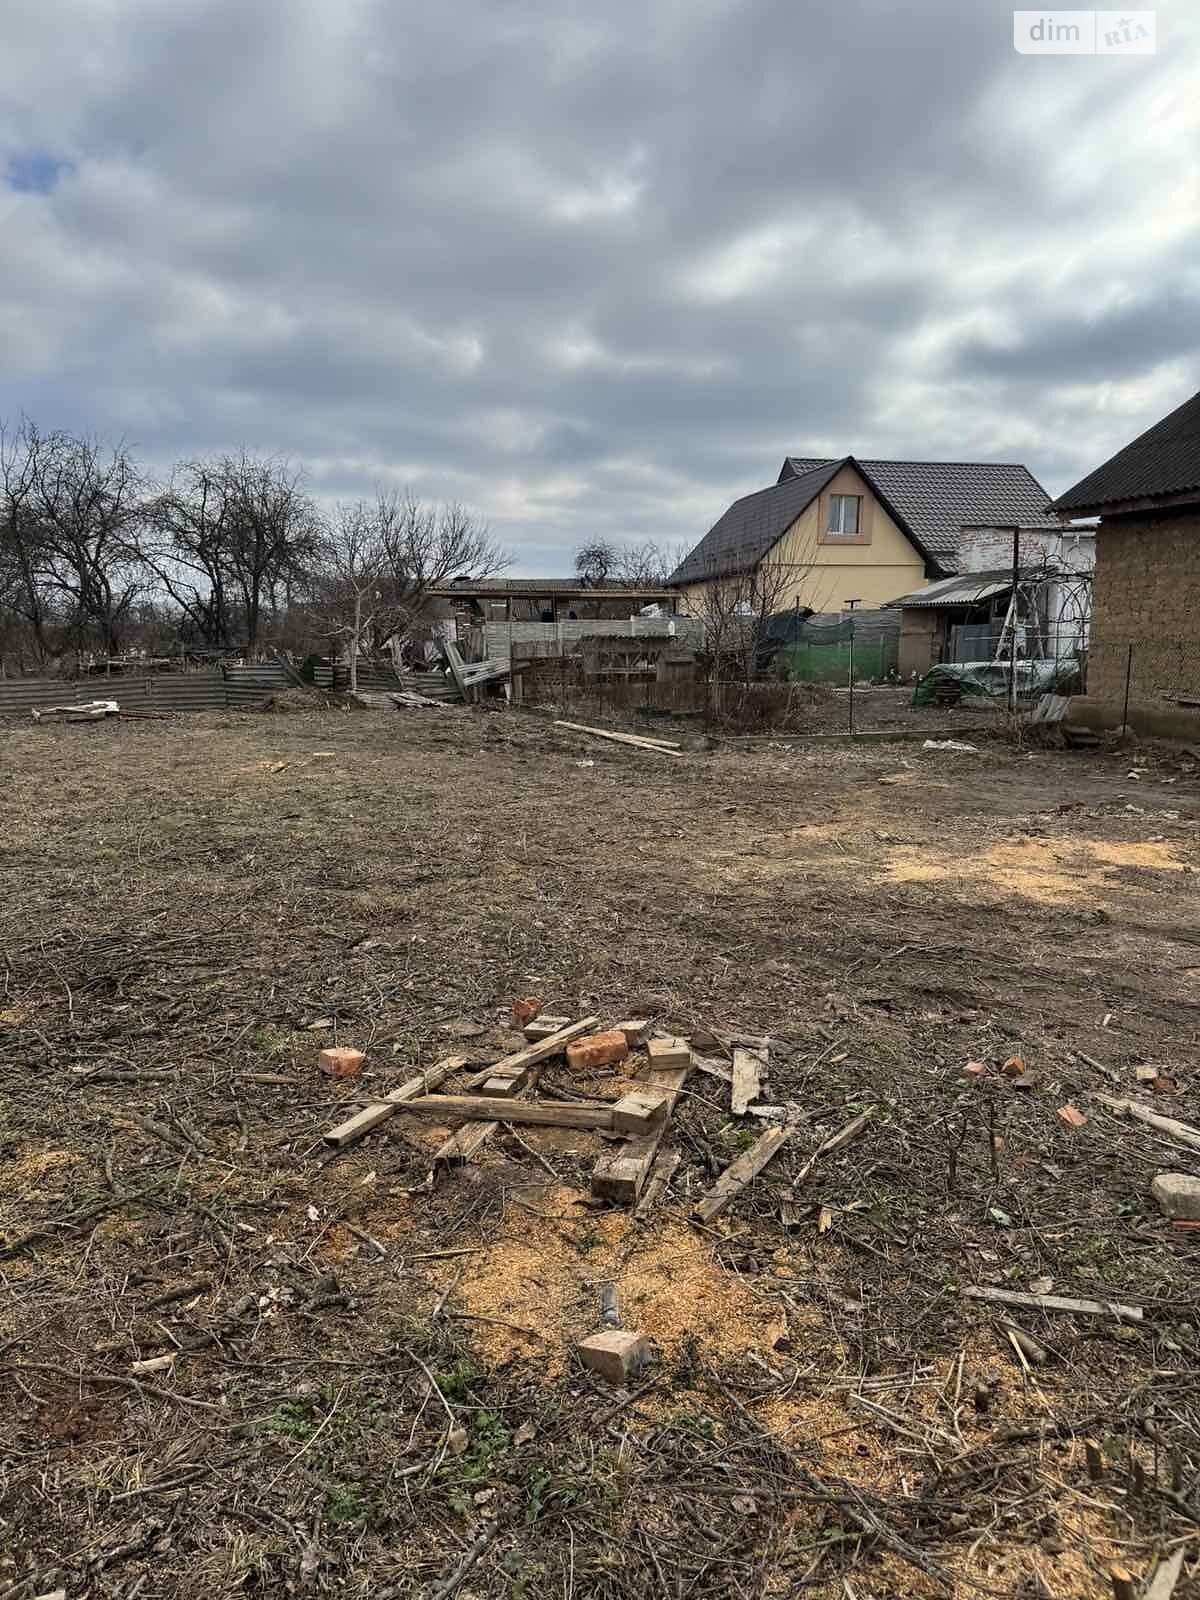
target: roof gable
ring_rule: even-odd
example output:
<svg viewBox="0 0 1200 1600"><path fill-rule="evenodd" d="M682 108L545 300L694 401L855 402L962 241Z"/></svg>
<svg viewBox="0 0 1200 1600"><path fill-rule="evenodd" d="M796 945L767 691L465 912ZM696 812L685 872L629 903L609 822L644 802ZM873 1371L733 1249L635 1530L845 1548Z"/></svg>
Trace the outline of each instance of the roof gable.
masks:
<svg viewBox="0 0 1200 1600"><path fill-rule="evenodd" d="M1053 504L1053 510L1081 514L1134 501L1181 496L1200 491L1200 393L1197 393L1060 496Z"/></svg>
<svg viewBox="0 0 1200 1600"><path fill-rule="evenodd" d="M1023 463L890 462L847 456L839 459L787 456L775 485L735 501L671 576L668 583L694 582L744 571L758 562L844 465L854 466L888 513L938 577L957 572L960 528L965 525L1008 526L1059 531L1061 524L1047 513L1048 493Z"/></svg>
<svg viewBox="0 0 1200 1600"><path fill-rule="evenodd" d="M744 572L756 566L796 519L811 503L846 462L836 461L817 464L814 469L750 494L734 502L668 578L670 584L698 582Z"/></svg>
<svg viewBox="0 0 1200 1600"><path fill-rule="evenodd" d="M1048 494L1026 466L1020 463L891 461L851 457L853 461L903 531L932 564L948 574L957 570L960 528L969 525L1056 529L1059 525L1047 512ZM809 471L818 463L811 458L788 457L780 473Z"/></svg>

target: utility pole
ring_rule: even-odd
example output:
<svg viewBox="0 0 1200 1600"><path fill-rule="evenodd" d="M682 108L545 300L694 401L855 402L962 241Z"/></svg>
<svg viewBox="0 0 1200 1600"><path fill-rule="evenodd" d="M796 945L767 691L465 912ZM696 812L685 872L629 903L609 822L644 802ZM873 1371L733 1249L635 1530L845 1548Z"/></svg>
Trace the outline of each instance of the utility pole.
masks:
<svg viewBox="0 0 1200 1600"><path fill-rule="evenodd" d="M850 613L849 654L849 732L853 736L854 728L854 608L861 603L861 597L845 600L844 604Z"/></svg>

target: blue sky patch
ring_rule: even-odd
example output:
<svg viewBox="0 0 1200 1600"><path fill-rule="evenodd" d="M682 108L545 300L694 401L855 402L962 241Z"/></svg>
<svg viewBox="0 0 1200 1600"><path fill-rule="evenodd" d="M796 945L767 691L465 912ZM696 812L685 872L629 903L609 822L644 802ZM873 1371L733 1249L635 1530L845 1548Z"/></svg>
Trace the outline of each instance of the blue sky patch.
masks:
<svg viewBox="0 0 1200 1600"><path fill-rule="evenodd" d="M11 157L7 163L6 176L8 186L19 192L32 193L48 193L55 187L62 173L68 170L69 164L40 151L33 151Z"/></svg>

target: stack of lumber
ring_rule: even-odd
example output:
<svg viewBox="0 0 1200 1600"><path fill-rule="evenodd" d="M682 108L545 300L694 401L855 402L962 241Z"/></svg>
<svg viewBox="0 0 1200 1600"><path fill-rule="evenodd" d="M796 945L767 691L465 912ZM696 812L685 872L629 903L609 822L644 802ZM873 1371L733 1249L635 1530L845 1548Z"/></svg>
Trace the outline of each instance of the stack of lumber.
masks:
<svg viewBox="0 0 1200 1600"><path fill-rule="evenodd" d="M623 1069L635 1086L611 1101L536 1097L539 1075L544 1063L564 1055L571 1044L591 1045L601 1023L597 1015L573 1021L558 1017L526 1022L527 1045L466 1078L455 1092L442 1092L467 1065L463 1056L448 1057L328 1131L324 1137L329 1159L397 1115L426 1117L457 1127L433 1155L433 1172L469 1161L502 1126L570 1128L611 1142L599 1155L590 1182L594 1197L633 1208L636 1220L645 1217L664 1194L680 1159L666 1144L674 1111L694 1068L729 1084L731 1115L757 1117L770 1123L753 1144L733 1161L691 1209L697 1223L709 1224L761 1173L797 1132L791 1108L761 1102L769 1068L769 1039L758 1035L726 1034L719 1037L730 1058L730 1065L695 1053L687 1040L658 1032L644 1042L648 1024L625 1022L606 1034L622 1033L634 1050ZM793 1191L806 1181L818 1162L861 1132L872 1116L867 1110L819 1145L797 1175Z"/></svg>

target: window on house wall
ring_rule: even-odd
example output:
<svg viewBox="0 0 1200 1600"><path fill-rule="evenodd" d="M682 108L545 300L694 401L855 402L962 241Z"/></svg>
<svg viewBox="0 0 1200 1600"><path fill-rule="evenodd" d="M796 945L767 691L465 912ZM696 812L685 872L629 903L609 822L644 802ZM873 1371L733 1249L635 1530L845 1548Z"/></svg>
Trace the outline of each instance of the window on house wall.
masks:
<svg viewBox="0 0 1200 1600"><path fill-rule="evenodd" d="M829 495L826 535L836 537L858 537L860 530L861 495Z"/></svg>

